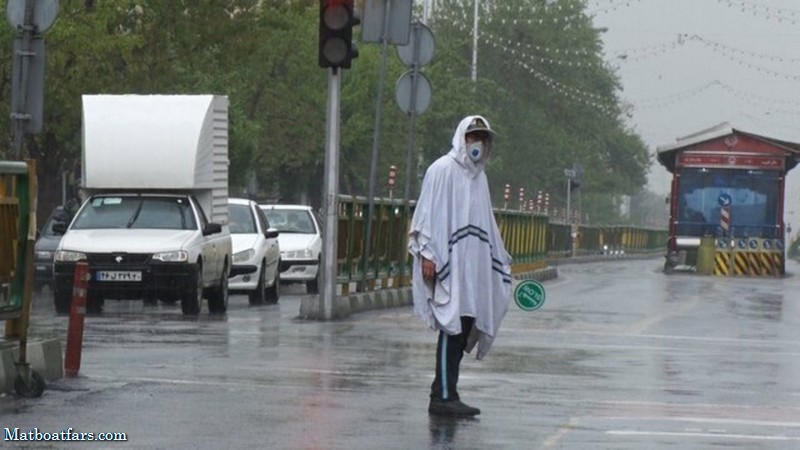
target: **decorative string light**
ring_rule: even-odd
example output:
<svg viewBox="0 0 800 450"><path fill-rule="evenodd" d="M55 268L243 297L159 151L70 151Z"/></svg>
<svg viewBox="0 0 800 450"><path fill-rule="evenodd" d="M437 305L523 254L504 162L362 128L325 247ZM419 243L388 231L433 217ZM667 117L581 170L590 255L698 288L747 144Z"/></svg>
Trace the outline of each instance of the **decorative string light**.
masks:
<svg viewBox="0 0 800 450"><path fill-rule="evenodd" d="M584 62L586 56L595 54L595 52L585 49L565 49L554 47L543 46L532 44L523 44L519 42L514 45L520 46L524 45L531 50L541 53L552 55L571 57L581 57ZM472 19L442 11L439 15L441 19L444 19L445 23L457 25L461 31L472 31ZM499 20L500 24L506 24L506 20ZM560 62L565 65L569 64L568 60ZM491 35L491 33L484 32L480 33ZM578 62L572 62L573 66Z"/></svg>
<svg viewBox="0 0 800 450"><path fill-rule="evenodd" d="M792 58L771 54L765 54L739 49L707 38L700 35L679 34L676 39L664 43L638 48L621 50L614 53L615 57L629 61L636 61L653 57L660 55L684 45L687 42L695 40L715 50L723 51L729 54L747 57L751 57L767 61L794 64L800 64L800 58Z"/></svg>
<svg viewBox="0 0 800 450"><path fill-rule="evenodd" d="M618 51L614 55L617 59L621 59L629 62L641 60L659 56L675 49L685 44L686 40L685 35L681 34L677 36L679 38L663 43L637 48Z"/></svg>
<svg viewBox="0 0 800 450"><path fill-rule="evenodd" d="M494 41L485 34L480 36L480 40L492 47L523 58L516 58L512 60L552 90L562 96L587 105L592 107L613 118L615 116L616 104L599 95L566 85L546 75L521 59L524 58L535 60L539 58L533 57L515 49L507 47L506 43ZM470 31L467 26L456 22L455 25L460 31Z"/></svg>
<svg viewBox="0 0 800 450"><path fill-rule="evenodd" d="M581 61L569 61L558 59L556 59L540 56L529 55L528 56L530 59L534 59L543 64L556 65L566 67L575 67L579 68L584 67L600 67L598 63L585 58ZM531 44L526 44L519 41L505 40L491 33L483 33L484 38L493 42L505 41L502 43L508 48L513 47L515 52L522 52L522 46L532 51L541 50L550 51L550 49ZM587 56L587 52L581 52L582 55Z"/></svg>
<svg viewBox="0 0 800 450"><path fill-rule="evenodd" d="M778 106L796 107L798 103L797 101L760 96L752 93L739 90L719 80L713 80L703 85L695 87L665 96L633 100L637 110L643 110L672 105L698 96L712 87L716 87L721 89L730 96L734 97L748 105L754 108L768 107L770 113L779 113L796 115L800 115L800 109L792 109Z"/></svg>
<svg viewBox="0 0 800 450"><path fill-rule="evenodd" d="M624 59L630 61L635 61L665 53L678 47L683 45L687 42L698 42L708 48L713 52L729 60L749 69L775 77L791 81L800 81L800 75L796 75L784 73L757 65L742 58L742 54L765 60L778 61L784 63L791 63L795 64L800 63L800 59L786 58L773 55L766 55L754 52L746 51L708 39L698 35L679 34L676 40L669 43L659 44L655 46L645 47L639 51L643 54L636 55L637 50L634 50L629 53L624 52L616 53L617 58ZM629 56L632 52L634 56Z"/></svg>
<svg viewBox="0 0 800 450"><path fill-rule="evenodd" d="M720 81L714 80L703 85L690 88L686 90L664 96L641 99L632 101L637 105L635 109L644 110L658 108L679 103L683 101L697 96L713 86L720 84Z"/></svg>
<svg viewBox="0 0 800 450"><path fill-rule="evenodd" d="M752 3L744 0L716 0L720 3L731 8L738 8L743 12L749 12L762 17L780 22L787 22L793 25L800 24L800 12L792 10Z"/></svg>
<svg viewBox="0 0 800 450"><path fill-rule="evenodd" d="M641 0L608 0L609 5L596 10L590 11L588 15L593 16L600 14L603 14L615 11L624 7L630 7L637 3L641 3ZM603 2L597 2L598 6Z"/></svg>
<svg viewBox="0 0 800 450"><path fill-rule="evenodd" d="M720 49L728 53L737 54L743 56L751 57L772 62L788 63L793 64L800 64L800 58L791 58L774 55L770 55L743 50L717 42L703 37L699 35L694 35L693 37L708 46Z"/></svg>
<svg viewBox="0 0 800 450"><path fill-rule="evenodd" d="M534 4L526 6L520 6L516 7L505 3L497 2L492 2L490 9L493 11L498 11L507 12L513 15L519 15L523 14L528 15L535 14L548 15L553 11L557 11L559 14L568 11L574 15L570 17L582 15L582 8L569 8L565 7L560 3L553 3L549 5ZM571 17L565 20L572 20ZM564 20L562 14L562 21Z"/></svg>
<svg viewBox="0 0 800 450"><path fill-rule="evenodd" d="M702 43L714 51L721 56L740 65L749 69L769 75L774 77L792 81L800 81L800 76L778 72L774 70L759 66L742 59L736 55L725 50L724 48L712 45L701 39L694 39Z"/></svg>
<svg viewBox="0 0 800 450"><path fill-rule="evenodd" d="M560 17L546 18L513 19L499 18L496 19L489 15L485 20L486 23L493 23L497 22L503 25L515 25L519 24L536 25L543 25L546 23L561 24L565 24L565 27L574 24L571 22L576 22L580 21L580 26L587 20L582 17L574 16L576 17L558 18Z"/></svg>

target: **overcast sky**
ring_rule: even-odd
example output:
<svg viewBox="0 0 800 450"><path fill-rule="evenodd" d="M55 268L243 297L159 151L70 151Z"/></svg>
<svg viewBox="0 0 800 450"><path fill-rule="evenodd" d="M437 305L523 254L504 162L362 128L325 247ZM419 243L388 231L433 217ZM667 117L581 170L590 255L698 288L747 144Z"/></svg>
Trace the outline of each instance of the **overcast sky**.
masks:
<svg viewBox="0 0 800 450"><path fill-rule="evenodd" d="M642 136L653 154L657 146L673 143L676 138L725 122L749 132L800 142L800 10L800 0L589 0L588 7L596 27L607 27L608 31L602 34L607 60L617 67L624 89L622 97L634 107L629 125ZM790 173L787 194L787 216L797 210L798 218L787 217L787 223L800 220L800 167ZM649 179L651 191L668 193L671 175L656 162Z"/></svg>

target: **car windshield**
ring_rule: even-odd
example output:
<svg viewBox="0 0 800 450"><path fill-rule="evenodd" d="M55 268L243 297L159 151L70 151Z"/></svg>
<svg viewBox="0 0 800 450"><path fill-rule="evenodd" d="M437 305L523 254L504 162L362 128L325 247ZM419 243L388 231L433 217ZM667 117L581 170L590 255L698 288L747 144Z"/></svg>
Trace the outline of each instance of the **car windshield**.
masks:
<svg viewBox="0 0 800 450"><path fill-rule="evenodd" d="M106 196L99 196L92 199L81 209L71 229L112 229L117 228L195 230L197 226L189 200L181 197Z"/></svg>
<svg viewBox="0 0 800 450"><path fill-rule="evenodd" d="M231 234L253 234L257 233L255 218L249 205L229 204L229 226Z"/></svg>
<svg viewBox="0 0 800 450"><path fill-rule="evenodd" d="M279 209L265 208L264 211L271 227L275 228L282 233L290 233L313 234L317 233L311 213L307 210L301 209Z"/></svg>

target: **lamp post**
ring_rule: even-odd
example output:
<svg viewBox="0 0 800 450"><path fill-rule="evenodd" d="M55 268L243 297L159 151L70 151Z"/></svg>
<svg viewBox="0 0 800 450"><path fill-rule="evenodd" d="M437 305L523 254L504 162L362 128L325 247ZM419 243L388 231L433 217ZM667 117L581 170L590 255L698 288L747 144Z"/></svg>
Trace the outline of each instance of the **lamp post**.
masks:
<svg viewBox="0 0 800 450"><path fill-rule="evenodd" d="M475 82L477 78L477 68L478 28L479 18L478 20L479 4L478 6L479 0L474 0L473 30L472 57L471 74L471 78L472 82Z"/></svg>
<svg viewBox="0 0 800 450"><path fill-rule="evenodd" d="M571 169L565 169L564 174L566 178L567 193L566 210L566 220L569 225L570 233L570 242L569 257L573 256L574 252L574 246L575 242L574 237L575 233L573 231L573 222L571 219L571 190L572 182L575 178L577 174L575 170Z"/></svg>

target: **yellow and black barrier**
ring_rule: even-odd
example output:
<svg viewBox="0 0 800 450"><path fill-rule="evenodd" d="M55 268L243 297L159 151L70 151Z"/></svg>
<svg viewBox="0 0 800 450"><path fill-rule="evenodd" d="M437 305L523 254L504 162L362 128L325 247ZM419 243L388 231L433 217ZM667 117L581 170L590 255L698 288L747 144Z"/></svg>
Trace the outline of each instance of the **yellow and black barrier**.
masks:
<svg viewBox="0 0 800 450"><path fill-rule="evenodd" d="M777 277L785 275L785 258L783 241L778 239L750 238L718 238L717 243L717 248L715 256L715 266L714 275L731 276Z"/></svg>

